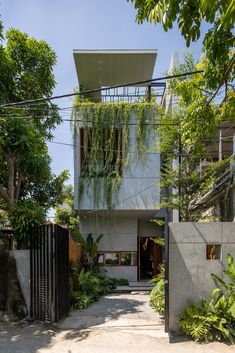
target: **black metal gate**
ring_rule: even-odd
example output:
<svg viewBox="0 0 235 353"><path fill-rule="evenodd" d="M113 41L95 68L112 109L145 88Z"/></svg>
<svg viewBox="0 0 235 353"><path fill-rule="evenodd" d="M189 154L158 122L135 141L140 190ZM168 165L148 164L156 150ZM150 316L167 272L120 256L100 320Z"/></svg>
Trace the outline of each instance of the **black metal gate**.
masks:
<svg viewBox="0 0 235 353"><path fill-rule="evenodd" d="M69 308L69 231L57 225L53 224L49 224L47 225L39 226L34 229L30 235L31 242L30 251L30 294L31 298L30 305L30 318L43 321L56 322L68 314Z"/></svg>

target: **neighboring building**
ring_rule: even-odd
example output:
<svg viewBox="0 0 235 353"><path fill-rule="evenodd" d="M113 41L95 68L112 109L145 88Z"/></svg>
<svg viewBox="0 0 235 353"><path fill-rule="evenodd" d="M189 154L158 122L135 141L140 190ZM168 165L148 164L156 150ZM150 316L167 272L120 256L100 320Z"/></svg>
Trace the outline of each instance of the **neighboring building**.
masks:
<svg viewBox="0 0 235 353"><path fill-rule="evenodd" d="M157 149L158 137L153 125L146 126L146 132L149 136L149 153L145 153L143 158L136 153L136 111L132 111L130 118L129 139L130 156L128 166L123 163L120 170L121 179L119 188L112 198L113 210L109 210L101 196L98 202L98 206L94 204L94 182L85 182L82 174L84 167L84 127L81 121L81 113L78 109L77 118L80 122L74 130L74 139L75 143L74 154L75 180L74 184L75 196L75 207L80 213L80 228L83 235L90 233L95 237L102 233L104 234L99 246L100 261L110 277L125 278L131 281L146 279L158 273L158 267L162 260L162 247L154 243L150 238L164 234L162 228L150 221L156 218L164 218L164 212L159 207L161 197L160 186L161 157ZM122 86L132 82L144 81L152 78L157 52L156 50L74 50L74 57L79 83L80 91L116 85ZM160 103L164 93L165 85L159 82L142 84L135 87L120 87L116 89L99 92L94 92L84 97L95 103L125 101L130 103L142 101L147 98L153 102L154 97ZM79 186L82 176L84 189L82 197L79 193ZM124 143L120 146L122 156L125 156ZM121 133L124 141L125 128ZM105 163L104 159L98 163ZM92 141L90 141L91 148L92 150Z"/></svg>

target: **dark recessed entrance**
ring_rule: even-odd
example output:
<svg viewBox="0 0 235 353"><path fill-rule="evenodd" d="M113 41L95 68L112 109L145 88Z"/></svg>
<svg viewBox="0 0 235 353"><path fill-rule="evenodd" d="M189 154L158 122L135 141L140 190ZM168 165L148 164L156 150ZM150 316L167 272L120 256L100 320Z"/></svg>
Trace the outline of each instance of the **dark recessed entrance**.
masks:
<svg viewBox="0 0 235 353"><path fill-rule="evenodd" d="M162 262L162 246L159 245L154 243L149 237L139 237L138 240L138 280L148 280L159 273L159 266Z"/></svg>

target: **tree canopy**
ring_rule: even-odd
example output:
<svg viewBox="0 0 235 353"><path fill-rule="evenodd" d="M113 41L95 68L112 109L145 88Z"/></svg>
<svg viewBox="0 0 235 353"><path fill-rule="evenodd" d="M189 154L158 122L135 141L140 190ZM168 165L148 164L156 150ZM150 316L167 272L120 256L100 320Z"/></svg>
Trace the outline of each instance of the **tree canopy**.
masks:
<svg viewBox="0 0 235 353"><path fill-rule="evenodd" d="M165 31L167 31L172 28L174 23L177 23L178 28L186 41L186 45L189 46L191 42L197 41L201 34L201 26L204 21L211 25L209 29L206 33L203 39L203 45L202 49L205 53L208 60L208 63L205 69L205 76L208 85L211 89L215 89L218 84L223 78L228 62L231 57L230 50L235 46L235 38L233 33L235 18L235 5L233 0L180 0L131 0L137 10L136 21L141 24L146 20L154 24L158 23L162 25Z"/></svg>
<svg viewBox="0 0 235 353"><path fill-rule="evenodd" d="M57 206L55 209L55 222L60 224L64 224L65 225L72 230L74 230L78 228L79 222L78 213L79 212L74 209L74 193L72 185L67 185L64 187L63 198L63 203L61 206Z"/></svg>
<svg viewBox="0 0 235 353"><path fill-rule="evenodd" d="M218 136L218 130L223 122L225 122L232 127L235 121L234 113L235 105L234 85L227 86L227 90L220 90L219 94L223 97L218 105L210 101L215 94L209 90L208 83L203 73L199 73L187 78L180 78L172 79L168 87L168 93L173 94L177 99L177 104L172 111L161 116L159 131L161 136L160 148L165 162L161 182L163 188L173 189L175 191L166 197L162 205L172 209L180 209L181 220L186 221L194 221L202 218L203 208L195 208L195 204L205 191L212 186L215 181L223 172L229 164L229 160L217 161L207 163L207 168L200 168L201 162L206 158L211 157L208 153L208 146L213 147L211 150L218 148L219 141ZM205 71L210 63L206 57L203 57L200 62L195 63L192 54L186 54L184 63L173 69L173 73L201 70ZM227 78L230 80L233 75L231 71ZM179 164L175 163L178 159Z"/></svg>
<svg viewBox="0 0 235 353"><path fill-rule="evenodd" d="M146 20L154 24L161 23L165 31L167 31L173 27L174 22L177 22L178 27L188 46L192 41L196 41L200 36L200 29L203 21L213 24L216 22L225 29L229 29L233 28L235 19L235 6L233 0L179 0L131 0L137 10L136 19L138 23L142 23Z"/></svg>
<svg viewBox="0 0 235 353"><path fill-rule="evenodd" d="M0 209L5 211L14 226L27 223L26 217L31 224L36 220L31 216L38 217L38 222L42 221L42 213L45 217L47 209L63 202L64 181L68 178L68 171L64 171L58 177L53 174L50 167L51 159L48 153L46 139L52 139L52 132L61 121L58 106L47 101L43 103L11 107L0 109ZM56 62L56 55L46 42L37 40L16 29L10 29L6 34L6 45L0 44L0 103L5 103L40 98L52 95L55 84L53 69ZM18 229L23 235L26 230ZM19 217L24 220L20 222Z"/></svg>

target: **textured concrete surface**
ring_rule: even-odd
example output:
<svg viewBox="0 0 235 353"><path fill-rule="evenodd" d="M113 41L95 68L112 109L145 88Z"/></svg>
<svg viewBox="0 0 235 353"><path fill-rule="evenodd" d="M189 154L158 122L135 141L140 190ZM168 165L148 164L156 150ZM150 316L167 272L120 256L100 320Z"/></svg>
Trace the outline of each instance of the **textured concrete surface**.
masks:
<svg viewBox="0 0 235 353"><path fill-rule="evenodd" d="M158 314L149 306L148 301L149 297L147 294L135 292L136 294L125 293L119 294L112 294L101 297L100 300L87 309L73 312L62 322L58 326L62 329L79 329L83 328L96 329L118 329L123 332L127 331L136 330L146 331L146 334L154 337L168 337L164 332L164 325L162 320Z"/></svg>
<svg viewBox="0 0 235 353"><path fill-rule="evenodd" d="M10 251L10 254L15 258L17 270L18 279L20 283L21 288L27 307L28 313L30 309L30 250L16 250L14 251Z"/></svg>
<svg viewBox="0 0 235 353"><path fill-rule="evenodd" d="M216 274L223 278L223 270L226 263L226 256L229 252L235 259L235 223L226 222L210 223L200 223L186 222L184 223L170 223L169 266L169 325L172 332L179 330L178 323L178 317L180 312L188 305L188 301L191 300L198 302L203 298L207 299L216 285L210 273ZM221 259L211 260L206 259L206 244L220 244L222 252Z"/></svg>
<svg viewBox="0 0 235 353"><path fill-rule="evenodd" d="M178 338L169 342L168 336L164 333L161 318L151 310L147 304L148 296L141 294L124 294L107 296L89 309L74 313L60 325L60 328L54 326L37 324L26 325L12 325L5 323L0 323L0 353L93 353L146 353L230 353L234 352L235 347L220 343L214 343L206 345L193 343L182 338ZM69 329L61 328L68 325L69 321L77 328ZM87 328L79 328L81 324Z"/></svg>

